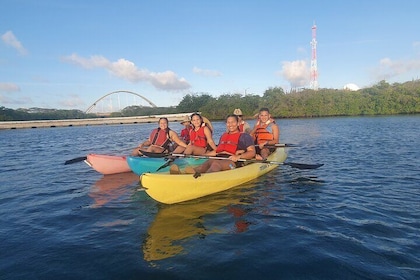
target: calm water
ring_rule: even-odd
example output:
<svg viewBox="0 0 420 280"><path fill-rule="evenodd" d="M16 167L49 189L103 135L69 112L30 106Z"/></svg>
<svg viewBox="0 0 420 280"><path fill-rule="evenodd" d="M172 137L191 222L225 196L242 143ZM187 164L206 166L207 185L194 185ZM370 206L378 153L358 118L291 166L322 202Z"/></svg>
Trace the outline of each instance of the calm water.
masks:
<svg viewBox="0 0 420 280"><path fill-rule="evenodd" d="M420 116L395 116L391 117L373 117L279 120L282 143L301 144L298 148L289 149L289 162L325 163L321 169L304 171L282 166L253 182L225 192L187 203L169 206L161 205L151 199L141 190L137 177L131 174L104 176L95 172L82 162L64 166L64 161L92 152L112 154L127 154L140 141L144 140L155 124L55 128L0 131L0 260L0 279L9 279L420 279L420 142L419 138ZM224 128L224 123L215 122L216 142ZM171 127L179 131L182 126L174 122Z"/></svg>

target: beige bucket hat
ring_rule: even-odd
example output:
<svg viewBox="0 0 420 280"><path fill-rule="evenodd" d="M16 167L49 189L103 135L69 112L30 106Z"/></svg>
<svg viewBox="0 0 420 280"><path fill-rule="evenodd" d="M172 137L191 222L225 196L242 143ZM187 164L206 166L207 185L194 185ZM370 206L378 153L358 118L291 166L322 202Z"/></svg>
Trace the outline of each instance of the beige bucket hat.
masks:
<svg viewBox="0 0 420 280"><path fill-rule="evenodd" d="M239 116L243 115L242 111L240 111L242 110L238 108L234 110L233 114Z"/></svg>
<svg viewBox="0 0 420 280"><path fill-rule="evenodd" d="M184 115L184 119L179 123L183 124L187 122L190 123L190 119L188 115L186 115L185 117Z"/></svg>

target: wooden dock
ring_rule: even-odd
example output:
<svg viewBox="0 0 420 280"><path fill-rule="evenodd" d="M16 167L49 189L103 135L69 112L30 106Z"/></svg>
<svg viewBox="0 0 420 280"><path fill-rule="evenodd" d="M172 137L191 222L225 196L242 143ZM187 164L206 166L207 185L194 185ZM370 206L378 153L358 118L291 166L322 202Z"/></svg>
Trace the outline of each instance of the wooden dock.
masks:
<svg viewBox="0 0 420 280"><path fill-rule="evenodd" d="M25 121L0 121L0 130L5 129L16 129L33 128L62 127L79 126L102 125L115 125L126 124L147 123L151 123L158 122L159 118L163 117L167 117L170 122L174 122L181 121L185 115L190 115L193 113L182 113L178 114L157 115L149 116L120 117L110 118L100 118L78 119L54 120L47 120Z"/></svg>

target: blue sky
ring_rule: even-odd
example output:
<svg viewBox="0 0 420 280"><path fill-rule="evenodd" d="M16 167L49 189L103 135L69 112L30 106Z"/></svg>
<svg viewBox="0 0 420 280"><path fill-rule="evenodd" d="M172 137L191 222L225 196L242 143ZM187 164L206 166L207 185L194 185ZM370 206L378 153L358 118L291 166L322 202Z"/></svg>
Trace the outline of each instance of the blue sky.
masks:
<svg viewBox="0 0 420 280"><path fill-rule="evenodd" d="M350 82L361 88L370 86L382 80L392 83L418 79L420 75L420 0L382 1L286 1L272 0L248 1L220 0L204 1L122 0L118 1L74 0L2 0L0 4L0 105L9 108L26 108L35 107L84 110L105 94L120 90L129 90L140 94L159 106L177 105L186 94L208 93L216 97L222 94L244 93L262 95L269 87L282 87L286 92L292 88L309 87L310 77L312 26L315 22L317 29L317 47L318 83L320 88L341 88Z"/></svg>

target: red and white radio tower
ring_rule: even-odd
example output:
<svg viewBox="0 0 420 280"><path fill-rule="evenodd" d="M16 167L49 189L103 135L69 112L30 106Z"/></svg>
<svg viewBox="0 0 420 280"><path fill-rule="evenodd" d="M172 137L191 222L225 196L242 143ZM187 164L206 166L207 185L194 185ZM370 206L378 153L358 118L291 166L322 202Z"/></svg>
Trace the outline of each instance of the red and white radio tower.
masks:
<svg viewBox="0 0 420 280"><path fill-rule="evenodd" d="M311 74L310 73L311 77L310 86L313 90L318 90L318 79L317 60L317 56L316 47L317 43L316 38L316 26L314 22L314 24L312 27L312 39L310 44L311 44L312 49L311 68L310 70Z"/></svg>

